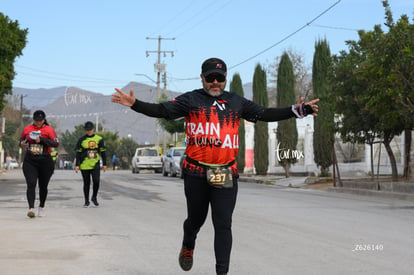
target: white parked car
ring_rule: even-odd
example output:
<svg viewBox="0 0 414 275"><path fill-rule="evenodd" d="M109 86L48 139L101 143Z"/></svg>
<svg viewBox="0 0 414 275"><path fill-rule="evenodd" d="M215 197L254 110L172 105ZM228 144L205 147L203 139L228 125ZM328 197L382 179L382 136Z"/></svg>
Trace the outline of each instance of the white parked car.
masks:
<svg viewBox="0 0 414 275"><path fill-rule="evenodd" d="M7 169L14 169L19 167L19 162L18 164L17 160L13 159L10 162L10 167L8 167L8 163L6 161L4 164L4 168Z"/></svg>
<svg viewBox="0 0 414 275"><path fill-rule="evenodd" d="M158 153L157 149L155 148L143 147L145 148L137 148L131 162L132 168L132 173L138 173L142 169L149 169L153 170L158 173L161 173L162 169L162 158Z"/></svg>
<svg viewBox="0 0 414 275"><path fill-rule="evenodd" d="M169 175L173 177L178 176L176 175L181 175L181 166L180 161L185 152L186 147L173 147L169 149L169 150L163 158L163 162L162 171L163 176L167 176Z"/></svg>

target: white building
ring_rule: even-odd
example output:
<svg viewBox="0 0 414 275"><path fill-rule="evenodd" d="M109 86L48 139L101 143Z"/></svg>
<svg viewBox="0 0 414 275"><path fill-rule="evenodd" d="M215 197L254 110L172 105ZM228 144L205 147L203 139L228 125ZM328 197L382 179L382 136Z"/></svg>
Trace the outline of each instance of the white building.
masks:
<svg viewBox="0 0 414 275"><path fill-rule="evenodd" d="M370 145L357 145L343 144L338 136L335 142L335 150L341 176L365 176L371 173ZM313 146L313 116L309 116L302 119L296 119L298 134L298 143L297 148L287 148L295 151L298 160L291 168L290 173L304 173L310 175L319 175L320 170L316 165L314 161ZM268 174L284 174L284 169L278 164L278 154L280 154L276 137L277 122L268 123L268 131L269 139L268 143L269 153L269 161ZM243 173L250 174L255 173L254 164L254 124L245 120L246 160L246 165ZM373 146L374 164L374 173L375 175L378 171L380 175L391 175L391 170L390 161L383 144L376 144ZM397 162L398 173L402 176L403 170L404 135L394 137L391 145ZM349 151L356 152L357 156L353 158L347 158L345 153ZM414 157L414 144L412 144L411 159L413 163ZM330 170L332 173L332 166Z"/></svg>

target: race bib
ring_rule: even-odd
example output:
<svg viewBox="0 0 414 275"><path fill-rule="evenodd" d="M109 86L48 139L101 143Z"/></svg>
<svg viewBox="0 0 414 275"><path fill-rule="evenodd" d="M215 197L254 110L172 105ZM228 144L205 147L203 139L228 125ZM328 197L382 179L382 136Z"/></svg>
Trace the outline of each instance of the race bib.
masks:
<svg viewBox="0 0 414 275"><path fill-rule="evenodd" d="M43 145L39 144L31 144L29 148L30 152L34 155L39 155L43 153Z"/></svg>
<svg viewBox="0 0 414 275"><path fill-rule="evenodd" d="M232 188L233 186L233 180L232 176L231 169L230 167L216 167L214 168L210 167L208 168L207 169L207 180L210 185L217 188Z"/></svg>
<svg viewBox="0 0 414 275"><path fill-rule="evenodd" d="M87 150L87 158L91 159L95 159L97 156L97 150Z"/></svg>

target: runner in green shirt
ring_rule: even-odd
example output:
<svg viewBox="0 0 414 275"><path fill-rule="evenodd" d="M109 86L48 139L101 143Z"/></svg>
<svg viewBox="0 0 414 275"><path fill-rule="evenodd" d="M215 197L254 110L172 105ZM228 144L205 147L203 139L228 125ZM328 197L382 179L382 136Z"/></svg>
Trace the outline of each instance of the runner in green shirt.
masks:
<svg viewBox="0 0 414 275"><path fill-rule="evenodd" d="M105 173L107 168L106 159L106 150L104 141L102 137L94 133L94 124L88 120L84 126L86 134L79 139L76 148L76 164L75 171L77 174L80 169L83 180L83 189L85 201L84 207L89 207L90 204L89 197L91 178L92 176L93 190L91 200L95 206L99 206L97 198L100 182L100 164L102 160L102 168Z"/></svg>

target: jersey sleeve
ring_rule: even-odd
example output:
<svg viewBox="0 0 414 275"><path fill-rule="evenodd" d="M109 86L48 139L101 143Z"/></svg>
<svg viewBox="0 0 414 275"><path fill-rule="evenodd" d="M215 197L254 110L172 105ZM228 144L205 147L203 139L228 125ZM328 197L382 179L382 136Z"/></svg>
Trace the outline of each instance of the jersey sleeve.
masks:
<svg viewBox="0 0 414 275"><path fill-rule="evenodd" d="M242 105L242 112L241 116L242 118L251 122L257 122L258 120L262 120L263 114L265 110L265 107L261 106L258 104L254 102L243 97L240 97L240 98Z"/></svg>
<svg viewBox="0 0 414 275"><path fill-rule="evenodd" d="M242 99L243 109L243 113L242 117L247 120L252 122L263 121L268 122L284 120L294 117L296 115L292 112L291 107L281 108L267 108L260 105L250 100L244 98Z"/></svg>
<svg viewBox="0 0 414 275"><path fill-rule="evenodd" d="M187 102L189 102L188 96L186 94L182 94L172 101L165 102L161 103L150 103L141 101L136 99L135 103L130 108L135 111L151 117L164 118L170 120L185 116L188 113Z"/></svg>
<svg viewBox="0 0 414 275"><path fill-rule="evenodd" d="M294 113L292 111L291 107L286 107L284 108L267 108L265 109L261 119L263 121L269 122L276 121L285 120L291 118L296 117Z"/></svg>
<svg viewBox="0 0 414 275"><path fill-rule="evenodd" d="M139 113L141 113L150 117L153 117L162 118L166 116L166 113L161 104L144 102L137 99L136 99L134 103L130 108L135 111Z"/></svg>
<svg viewBox="0 0 414 275"><path fill-rule="evenodd" d="M80 164L83 159L82 154L83 156L83 149L81 145L82 141L83 141L84 137L83 137L79 139L77 143L75 148L76 154L75 158L76 160L76 166L80 166Z"/></svg>
<svg viewBox="0 0 414 275"><path fill-rule="evenodd" d="M41 143L42 143L50 147L58 147L59 145L59 141L57 135L55 131L52 127L48 126L45 130L47 130L46 137L40 137Z"/></svg>
<svg viewBox="0 0 414 275"><path fill-rule="evenodd" d="M174 100L163 103L161 103L164 107L165 109L168 113L168 117L164 117L170 120L179 118L188 115L190 109L191 103L191 97L192 99L191 93L185 93L175 98Z"/></svg>

